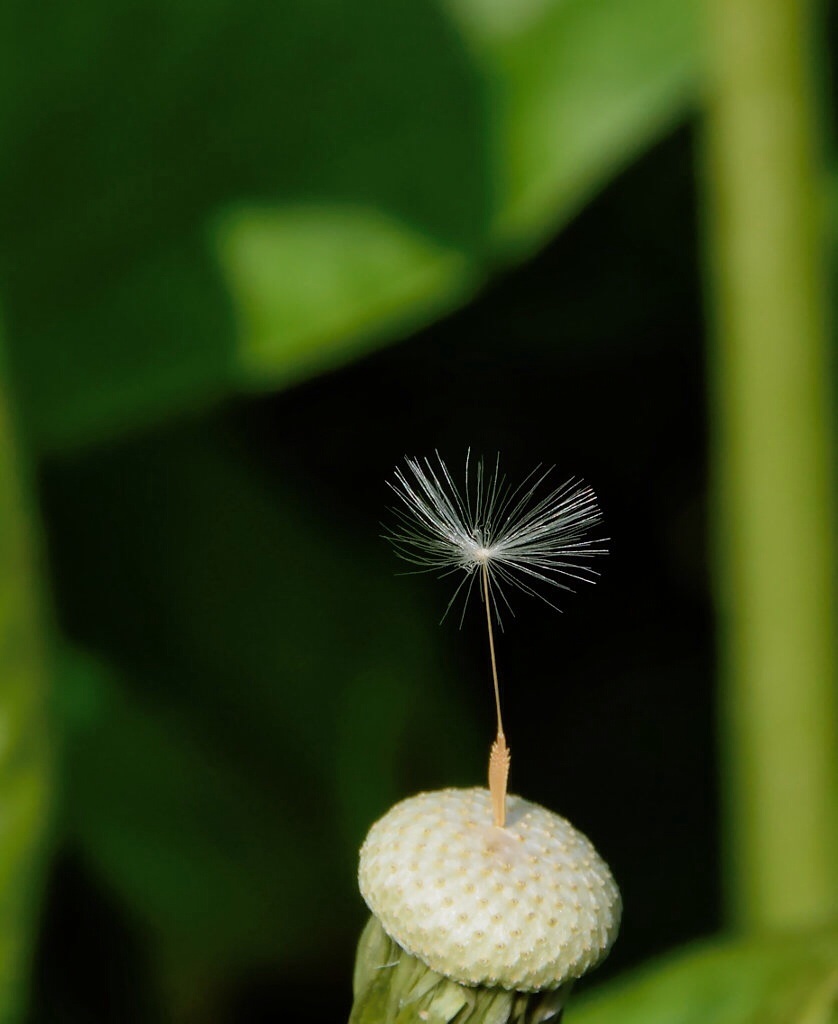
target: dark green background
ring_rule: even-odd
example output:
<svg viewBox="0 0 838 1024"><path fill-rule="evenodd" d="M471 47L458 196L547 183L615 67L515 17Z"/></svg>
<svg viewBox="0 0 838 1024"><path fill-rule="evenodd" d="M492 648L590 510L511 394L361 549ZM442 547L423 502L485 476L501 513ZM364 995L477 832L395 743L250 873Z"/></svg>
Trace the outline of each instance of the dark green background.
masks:
<svg viewBox="0 0 838 1024"><path fill-rule="evenodd" d="M368 826L395 800L422 788L481 783L493 714L480 615L437 623L450 595L445 582L405 575L379 535L389 496L384 482L402 456L440 452L456 468L472 450L500 456L513 479L542 461L586 478L599 494L612 544L598 587L565 600L563 615L522 598L498 645L515 790L564 814L593 838L623 887L624 932L601 978L720 926L712 598L706 550L707 453L700 237L699 5L658 0L570 0L532 4L309 0L28 4L15 0L3 5L0 212L0 292L15 405L37 483L53 634L52 741L58 764L51 860L28 1019L34 1024L169 1021L209 1024L346 1017L354 944L366 915L354 881L356 851Z"/></svg>

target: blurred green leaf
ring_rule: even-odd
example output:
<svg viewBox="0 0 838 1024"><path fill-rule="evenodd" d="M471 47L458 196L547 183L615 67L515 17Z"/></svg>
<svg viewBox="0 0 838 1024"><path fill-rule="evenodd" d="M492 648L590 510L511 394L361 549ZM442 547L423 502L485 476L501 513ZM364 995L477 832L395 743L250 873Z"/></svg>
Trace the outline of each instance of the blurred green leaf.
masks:
<svg viewBox="0 0 838 1024"><path fill-rule="evenodd" d="M29 504L27 473L15 438L6 390L4 354L0 346L0 1024L19 1019L40 892L50 793L50 763L47 740L45 639L36 570L38 560L36 530Z"/></svg>
<svg viewBox="0 0 838 1024"><path fill-rule="evenodd" d="M467 291L470 272L463 254L453 249L446 250L373 210L301 206L284 209L245 209L227 213L218 231L219 256L239 314L240 366L243 377L257 386L267 382L273 385L330 367L390 333L397 335L451 307Z"/></svg>
<svg viewBox="0 0 838 1024"><path fill-rule="evenodd" d="M336 0L168 5L159 0L132 0L118 7L90 0L71 16L57 4L44 10L16 0L5 8L0 59L7 85L0 114L0 141L7 156L0 178L0 276L7 290L14 362L29 427L41 447L68 447L131 429L184 409L205 407L244 387L269 387L312 373L413 329L466 299L494 265L541 242L619 167L681 116L696 79L695 0L538 0L512 5L490 0L428 0L393 6L382 0L351 6Z"/></svg>
<svg viewBox="0 0 838 1024"><path fill-rule="evenodd" d="M361 918L354 882L357 849L366 829L403 791L400 779L418 767L428 781L462 779L473 730L448 693L421 615L410 606L410 592L372 536L370 550L345 536L326 511L310 507L292 487L261 475L231 439L204 423L157 438L67 461L51 484L62 493L53 538L61 585L73 594L69 626L97 655L66 662L60 711L70 737L66 754L66 826L72 840L173 962L220 972L260 960L321 952Z"/></svg>
<svg viewBox="0 0 838 1024"><path fill-rule="evenodd" d="M223 751L200 741L187 716L150 699L143 700L113 678L106 668L92 663L80 684L78 664L73 673L82 692L63 696L63 703L90 702L90 689L95 690L96 716L86 727L74 729L68 748L67 814L69 831L108 885L162 942L189 961L227 959L234 952L246 963L250 957L290 951L294 940L322 911L311 898L318 889L326 906L336 895L329 834L318 828L316 815L300 830L289 819L289 805L300 804L289 794L272 794L270 787L243 774ZM301 773L288 763L288 785L299 785Z"/></svg>
<svg viewBox="0 0 838 1024"><path fill-rule="evenodd" d="M653 964L605 986L577 1002L571 1001L567 1016L567 1024L834 1024L838 1019L838 933L739 943L727 941L704 945Z"/></svg>
<svg viewBox="0 0 838 1024"><path fill-rule="evenodd" d="M470 39L491 77L492 113L497 125L495 142L497 194L491 238L500 251L527 251L543 241L586 202L625 162L674 124L693 100L698 82L701 30L698 4L693 0L673 4L668 0L533 0L512 4L502 0L445 0Z"/></svg>

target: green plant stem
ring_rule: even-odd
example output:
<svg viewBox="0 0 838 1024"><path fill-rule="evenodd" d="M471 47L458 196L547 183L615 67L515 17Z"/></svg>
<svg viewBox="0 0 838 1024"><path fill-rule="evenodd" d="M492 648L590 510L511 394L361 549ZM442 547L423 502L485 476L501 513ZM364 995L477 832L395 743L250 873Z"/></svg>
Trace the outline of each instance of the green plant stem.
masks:
<svg viewBox="0 0 838 1024"><path fill-rule="evenodd" d="M48 810L49 771L46 713L45 634L37 585L38 565L33 513L27 501L27 489L11 421L3 353L0 345L0 1024L9 1024L20 1019L23 1009L27 970L37 908Z"/></svg>
<svg viewBox="0 0 838 1024"><path fill-rule="evenodd" d="M717 317L717 337L710 364L716 498L716 543L723 669L722 715L725 768L729 911L733 922L745 928L803 927L828 919L836 913L835 785L838 773L835 757L838 712L833 671L833 523L824 244L811 69L812 8L803 0L708 0L710 251Z"/></svg>
<svg viewBox="0 0 838 1024"><path fill-rule="evenodd" d="M354 1001L348 1024L445 1024L455 1020L460 1024L535 1024L549 1020L559 1024L573 984L571 980L557 988L533 992L518 992L500 988L462 985L428 968L422 961L403 950L385 933L379 921L374 916L369 919L358 944L353 981Z"/></svg>

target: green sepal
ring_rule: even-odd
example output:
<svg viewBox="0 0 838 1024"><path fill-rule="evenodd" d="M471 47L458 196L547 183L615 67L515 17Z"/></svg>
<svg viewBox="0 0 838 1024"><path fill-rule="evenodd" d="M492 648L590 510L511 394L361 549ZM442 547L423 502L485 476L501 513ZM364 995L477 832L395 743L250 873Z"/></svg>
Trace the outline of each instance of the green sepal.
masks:
<svg viewBox="0 0 838 1024"><path fill-rule="evenodd" d="M518 992L497 988L463 985L428 968L422 961L406 952L387 935L376 917L372 916L362 934L358 947L353 981L354 1001L349 1024L515 1024L541 1024L548 1021L559 1022L572 982L555 989L538 992Z"/></svg>

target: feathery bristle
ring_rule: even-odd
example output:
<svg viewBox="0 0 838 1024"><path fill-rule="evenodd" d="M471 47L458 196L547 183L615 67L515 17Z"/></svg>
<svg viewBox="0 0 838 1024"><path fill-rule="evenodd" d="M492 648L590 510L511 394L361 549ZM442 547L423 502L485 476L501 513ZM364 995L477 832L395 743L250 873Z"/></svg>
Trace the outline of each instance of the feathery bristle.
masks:
<svg viewBox="0 0 838 1024"><path fill-rule="evenodd" d="M472 474L470 452L466 458L464 491L459 491L443 459L436 452L436 465L430 459L406 458L406 469L398 469L389 485L402 503L392 510L397 522L385 535L399 556L417 566L417 571L437 571L442 576L460 571L464 574L446 610L446 615L464 589L466 603L479 573L474 570L486 567L493 615L501 623L499 601L512 612L504 587L508 585L557 607L543 592L540 585L571 591L575 582L593 583L599 574L587 563L605 552L604 538L590 539L588 533L603 522L593 489L576 477L549 491L544 485L552 469L538 466L514 489L500 472L499 457L488 472L479 459Z"/></svg>

